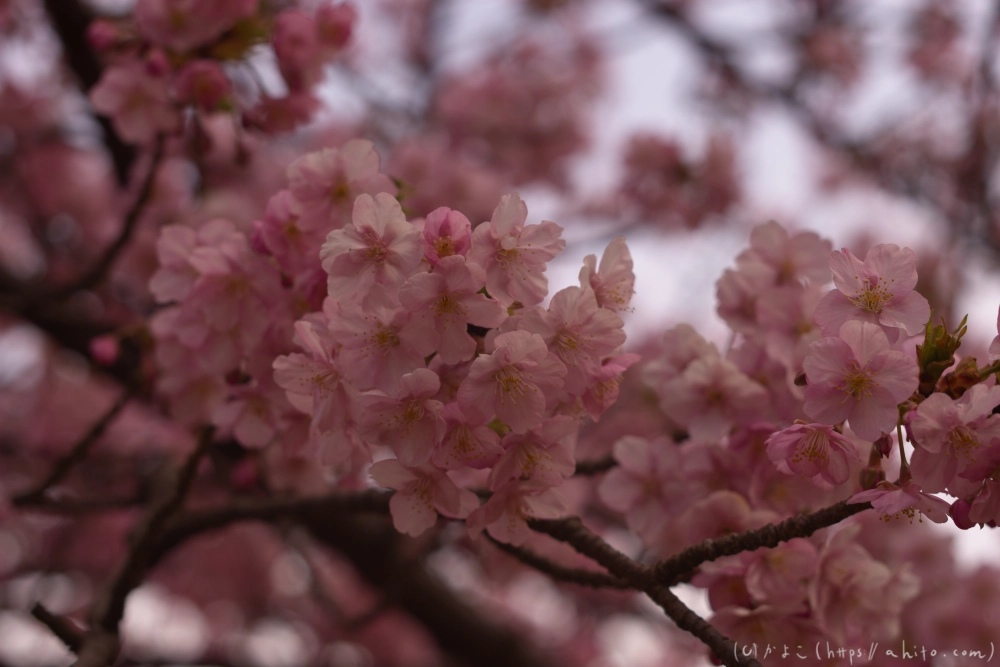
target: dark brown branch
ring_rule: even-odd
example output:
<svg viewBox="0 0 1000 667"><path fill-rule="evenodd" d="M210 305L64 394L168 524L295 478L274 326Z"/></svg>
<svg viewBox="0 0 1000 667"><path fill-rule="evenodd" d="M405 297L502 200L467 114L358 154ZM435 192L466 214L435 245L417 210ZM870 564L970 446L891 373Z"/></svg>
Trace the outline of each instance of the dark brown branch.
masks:
<svg viewBox="0 0 1000 667"><path fill-rule="evenodd" d="M131 398L131 394L125 391L111 407L63 457L58 460L47 476L31 489L14 497L12 501L13 505L19 507L41 504L47 491L64 479L74 466L85 458L92 447L100 438Z"/></svg>
<svg viewBox="0 0 1000 667"><path fill-rule="evenodd" d="M51 612L40 603L36 603L31 611L32 616L49 628L55 636L63 642L74 653L80 650L83 640L83 632L67 619Z"/></svg>
<svg viewBox="0 0 1000 667"><path fill-rule="evenodd" d="M738 654L735 643L726 637L709 623L690 610L665 586L655 583L652 569L637 562L613 548L597 535L585 527L577 517L557 520L530 520L529 524L532 529L545 533L572 546L579 552L604 565L612 575L619 577L632 587L647 594L680 628L691 633L708 646L720 661L728 667L763 667L755 660Z"/></svg>
<svg viewBox="0 0 1000 667"><path fill-rule="evenodd" d="M656 581L669 586L678 583L680 577L690 573L702 563L723 557L766 547L770 548L796 537L808 537L818 530L834 525L855 514L871 508L871 503L848 504L843 501L811 513L798 515L776 524L771 524L755 529L713 540L706 540L683 551L655 565L653 570Z"/></svg>
<svg viewBox="0 0 1000 667"><path fill-rule="evenodd" d="M118 627L124 612L126 598L141 582L153 560L155 545L159 534L167 522L179 509L193 481L202 458L212 444L214 428L203 428L199 435L197 443L180 468L173 484L161 498L153 501L146 515L140 522L133 534L129 551L126 559L103 590L91 611L91 626L82 642L75 667L105 667L113 663L120 649Z"/></svg>
<svg viewBox="0 0 1000 667"><path fill-rule="evenodd" d="M587 460L577 461L574 475L585 476L595 475L609 470L617 465L617 462L610 453L597 459Z"/></svg>
<svg viewBox="0 0 1000 667"><path fill-rule="evenodd" d="M84 91L88 90L99 81L103 67L87 41L87 29L93 17L86 7L76 0L45 0L44 4L54 29L62 44L65 62L79 80ZM119 182L123 185L127 183L130 169L136 158L135 149L122 141L115 131L110 120L104 117L97 118L103 132L105 145L112 159Z"/></svg>
<svg viewBox="0 0 1000 667"><path fill-rule="evenodd" d="M79 291L93 288L103 280L119 255L129 243L146 204L152 192L156 174L163 154L163 137L158 135L155 141L149 166L136 197L126 214L117 238L91 266L74 283L55 289L52 293L41 296L41 301L56 301L64 299Z"/></svg>
<svg viewBox="0 0 1000 667"><path fill-rule="evenodd" d="M507 553L521 562L534 568L556 580L594 588L613 588L623 590L632 589L631 585L617 577L604 573L567 567L551 561L526 548L500 542L489 537L490 541L501 550Z"/></svg>

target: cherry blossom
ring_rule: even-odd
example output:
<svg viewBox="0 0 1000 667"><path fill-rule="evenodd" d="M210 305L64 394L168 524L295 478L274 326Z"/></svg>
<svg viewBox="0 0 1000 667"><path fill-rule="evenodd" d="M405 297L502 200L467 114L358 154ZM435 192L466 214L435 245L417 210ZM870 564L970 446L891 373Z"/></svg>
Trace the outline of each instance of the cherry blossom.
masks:
<svg viewBox="0 0 1000 667"><path fill-rule="evenodd" d="M923 492L919 484L911 479L898 486L888 481L881 481L875 488L857 493L848 500L848 504L870 502L874 509L878 510L881 516L887 520L903 515L909 518L911 522L916 514L922 514L935 523L946 523L949 512L949 504L938 497Z"/></svg>
<svg viewBox="0 0 1000 667"><path fill-rule="evenodd" d="M301 228L305 229L319 229L323 230L340 229L347 221L347 214L359 194L395 193L395 187L387 177L379 173L380 159L371 141L352 138L339 149L326 149L305 155L291 164L287 171L289 189L302 208Z"/></svg>
<svg viewBox="0 0 1000 667"><path fill-rule="evenodd" d="M526 523L527 518L552 519L564 517L568 510L564 499L551 485L539 480L525 480L523 481L511 481L496 490L486 502L467 516L466 522L470 535L474 537L486 529L490 536L499 541L520 546L534 534Z"/></svg>
<svg viewBox="0 0 1000 667"><path fill-rule="evenodd" d="M845 322L858 320L881 326L890 343L895 343L901 332L910 335L921 333L930 317L930 307L926 298L913 290L917 282L916 255L911 249L889 244L879 244L871 248L863 263L846 248L830 253L830 263L836 288L825 296L816 307L816 321L821 327L825 336L835 336Z"/></svg>
<svg viewBox="0 0 1000 667"><path fill-rule="evenodd" d="M898 418L898 404L906 400L918 387L917 368L915 361L903 353L889 350L889 342L883 330L874 324L853 320L845 323L840 327L839 336L822 338L809 346L809 353L803 364L808 383L804 408L806 414L824 424L837 424L847 419L855 433L865 440L874 441L883 433L893 430Z"/></svg>
<svg viewBox="0 0 1000 667"><path fill-rule="evenodd" d="M323 268L329 275L329 294L340 298L353 294L361 296L377 283L393 293L414 273L422 257L422 250L419 233L406 219L397 200L389 194L379 193L374 198L366 194L359 195L354 203L352 224L330 233L320 252Z"/></svg>
<svg viewBox="0 0 1000 667"><path fill-rule="evenodd" d="M471 247L472 231L471 224L467 217L458 211L445 207L440 207L431 212L426 216L423 227L424 253L427 260L434 266L440 260L450 256L457 255L465 256Z"/></svg>
<svg viewBox="0 0 1000 667"><path fill-rule="evenodd" d="M446 424L446 432L439 446L434 452L432 460L435 466L445 469L458 469L466 467L480 469L492 467L504 453L498 433L483 423L474 420L470 421L463 413L458 403L452 402L444 406L441 415Z"/></svg>
<svg viewBox="0 0 1000 667"><path fill-rule="evenodd" d="M524 434L512 433L505 436L501 444L505 452L495 464L488 480L489 488L495 489L511 480L524 479L536 479L555 486L574 473L575 463L573 452L575 437L580 424L569 416L555 416L546 420L540 425Z"/></svg>
<svg viewBox="0 0 1000 667"><path fill-rule="evenodd" d="M575 395L582 394L588 384L598 375L602 358L610 354L625 341L622 319L612 311L599 307L593 291L588 288L568 287L554 294L548 309L534 309L525 313L518 328L541 335L547 345L559 358L568 369L564 389Z"/></svg>
<svg viewBox="0 0 1000 667"><path fill-rule="evenodd" d="M468 325L492 329L501 325L507 317L507 312L498 301L479 293L485 283L485 274L478 265L470 264L461 255L454 255L438 260L433 272L423 272L413 275L400 290L399 299L417 317L431 319L436 336L433 346L444 363L453 364L472 359L476 351L476 342L468 332Z"/></svg>
<svg viewBox="0 0 1000 667"><path fill-rule="evenodd" d="M479 506L479 501L472 492L460 488L442 471L430 465L407 467L395 459L387 459L374 463L369 469L369 474L380 485L397 491L390 500L390 509L394 525L398 531L416 537L435 525L438 512L447 517L464 518L475 508Z"/></svg>
<svg viewBox="0 0 1000 667"><path fill-rule="evenodd" d="M434 332L426 322L414 317L387 293L381 285L376 285L360 303L341 306L338 313L330 319L329 327L332 337L342 346L339 357L344 374L362 390L374 388L392 395L397 391L401 376L425 365L423 359L433 351Z"/></svg>
<svg viewBox="0 0 1000 667"><path fill-rule="evenodd" d="M627 311L634 292L635 277L633 271L633 262L624 237L619 236L611 241L602 255L599 268L595 255L589 255L584 258L584 266L579 273L580 287L585 288L592 288L599 306L615 312Z"/></svg>
<svg viewBox="0 0 1000 667"><path fill-rule="evenodd" d="M915 449L911 461L911 470L914 477L928 492L943 491L955 476L962 473L968 465L975 463L980 452L1000 437L1000 417L991 413L1000 402L1000 387L980 384L972 387L957 401L942 393L935 393L925 399L916 409L906 414Z"/></svg>
<svg viewBox="0 0 1000 667"><path fill-rule="evenodd" d="M541 302L548 290L548 281L544 274L545 264L565 248L565 242L560 236L563 228L551 221L544 221L540 224L525 226L527 208L516 192L504 196L494 211L491 221L475 228L468 258L486 269L488 293L507 307L517 301L525 306L531 306Z"/></svg>
<svg viewBox="0 0 1000 667"><path fill-rule="evenodd" d="M358 398L359 410L362 433L373 443L391 446L397 457L403 464L412 466L426 463L444 435L446 424L440 413L444 405L432 398L439 389L440 381L434 372L425 368L419 368L401 377L399 393L392 396L377 390L362 393Z"/></svg>
<svg viewBox="0 0 1000 667"><path fill-rule="evenodd" d="M524 331L513 331L496 337L494 353L479 355L473 362L467 378L458 389L458 402L465 414L488 421L494 413L516 433L525 433L541 423L546 406L546 397L562 386L567 368L547 348L541 336Z"/></svg>
<svg viewBox="0 0 1000 667"><path fill-rule="evenodd" d="M849 460L860 461L860 457L853 443L830 426L819 424L796 424L770 436L767 441L767 454L771 460L786 472L798 474L816 481L821 479L834 486L845 483L850 475Z"/></svg>
<svg viewBox="0 0 1000 667"><path fill-rule="evenodd" d="M125 140L131 143L148 143L161 133L173 133L180 125L180 115L171 102L165 78L150 77L141 67L114 66L105 70L100 80L90 92L89 96L95 110L102 114L111 116L116 132Z"/></svg>

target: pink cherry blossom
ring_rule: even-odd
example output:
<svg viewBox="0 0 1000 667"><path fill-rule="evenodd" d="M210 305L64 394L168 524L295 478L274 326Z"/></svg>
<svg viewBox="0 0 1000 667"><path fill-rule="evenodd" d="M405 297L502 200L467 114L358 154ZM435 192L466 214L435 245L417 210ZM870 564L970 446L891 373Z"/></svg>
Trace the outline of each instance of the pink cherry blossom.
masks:
<svg viewBox="0 0 1000 667"><path fill-rule="evenodd" d="M89 96L95 110L99 113L111 117L115 130L122 139L128 142L142 144L150 142L160 133L172 133L180 127L180 114L170 101L166 80L161 77L152 77L139 66L112 66L105 70L100 80L91 90Z"/></svg>
<svg viewBox="0 0 1000 667"><path fill-rule="evenodd" d="M340 364L345 376L363 390L374 388L391 395L397 392L401 376L425 365L424 360L433 350L433 331L426 322L414 318L380 286L376 285L360 303L341 306L339 314L331 318L329 326L332 336L342 347L339 354Z"/></svg>
<svg viewBox="0 0 1000 667"><path fill-rule="evenodd" d="M916 255L909 247L901 249L893 244L879 244L871 248L863 263L846 248L830 253L830 263L836 288L823 297L816 308L816 319L825 336L835 336L846 321L861 321L881 326L890 343L895 343L902 331L911 336L922 332L930 317L930 307L926 298L913 290L917 282Z"/></svg>
<svg viewBox="0 0 1000 667"><path fill-rule="evenodd" d="M337 4L324 4L317 8L314 19L317 35L326 58L330 58L347 44L350 38L357 19L357 10L351 2L342 2Z"/></svg>
<svg viewBox="0 0 1000 667"><path fill-rule="evenodd" d="M334 355L334 345L328 334L311 322L301 321L296 323L296 341L307 351L306 355L295 353L277 357L273 363L275 383L285 390L288 401L297 409L312 416L314 426L321 432L327 432L343 426L351 410L351 392L343 381L341 369Z"/></svg>
<svg viewBox="0 0 1000 667"><path fill-rule="evenodd" d="M799 285L805 282L821 286L830 280L828 260L831 249L831 243L812 232L799 232L791 235L777 222L771 221L753 228L750 238L750 249L742 253L737 259L737 264L742 268L747 264L753 263L767 270L771 274L767 280L773 286Z"/></svg>
<svg viewBox="0 0 1000 667"><path fill-rule="evenodd" d="M848 418L852 429L862 439L872 441L895 427L898 417L897 406L915 391L919 383L917 363L907 355L889 349L889 343L883 330L874 324L853 320L845 323L840 327L839 338L827 337L812 343L803 364L808 383L804 408L805 413L820 423L837 424Z"/></svg>
<svg viewBox="0 0 1000 667"><path fill-rule="evenodd" d="M811 606L820 624L835 641L845 643L861 637L889 638L899 636L900 615L907 603L917 596L920 589L920 580L912 571L912 565L908 564L893 568L873 558L870 553L855 541L858 528L852 526L838 532L821 550L818 572L809 589Z"/></svg>
<svg viewBox="0 0 1000 667"><path fill-rule="evenodd" d="M850 504L870 502L885 520L903 515L909 518L911 523L916 513L926 516L935 523L946 523L949 513L949 504L940 498L923 492L919 484L911 479L898 486L888 481L880 481L876 488L860 492L852 496L847 502Z"/></svg>
<svg viewBox="0 0 1000 667"><path fill-rule="evenodd" d="M495 414L516 433L525 433L541 423L546 406L546 397L562 386L567 369L548 349L540 335L523 331L515 331L499 335L495 340L496 348L492 354L482 354L473 361L467 378L459 387L458 402L468 416L487 421Z"/></svg>
<svg viewBox="0 0 1000 667"><path fill-rule="evenodd" d="M612 240L604 251L598 268L595 254L584 257L584 265L579 274L580 286L584 288L590 287L593 291L600 307L616 312L629 311L629 304L633 295L635 278L633 271L633 262L624 237L620 236Z"/></svg>
<svg viewBox="0 0 1000 667"><path fill-rule="evenodd" d="M483 423L468 419L456 402L446 404L441 412L441 416L446 422L446 431L444 437L433 455L432 461L436 467L449 470L467 467L477 469L492 467L504 453L498 433Z"/></svg>
<svg viewBox="0 0 1000 667"><path fill-rule="evenodd" d="M664 509L668 507L679 509L692 502L698 489L698 483L685 475L684 460L676 444L668 438L662 437L651 440L634 436L625 436L616 442L612 448L613 456L618 465L607 472L597 488L600 499L611 508L625 514L628 526L646 540L650 540L659 533L670 517Z"/></svg>
<svg viewBox="0 0 1000 667"><path fill-rule="evenodd" d="M599 373L602 359L623 344L626 338L622 320L615 312L599 307L592 289L572 286L561 290L554 295L548 309L536 309L526 312L518 328L540 335L550 350L554 352L568 369L564 389L572 395L580 395Z"/></svg>
<svg viewBox="0 0 1000 667"><path fill-rule="evenodd" d="M178 101L193 104L205 111L214 111L229 98L232 92L232 85L229 78L219 64L212 60L194 60L185 65L178 74L175 84Z"/></svg>
<svg viewBox="0 0 1000 667"><path fill-rule="evenodd" d="M649 362L644 370L644 379L663 399L662 391L666 384L682 373L690 363L699 358L712 355L718 358L719 354L715 346L697 333L690 325L681 324L664 332L661 345L661 355Z"/></svg>
<svg viewBox="0 0 1000 667"><path fill-rule="evenodd" d="M281 424L277 412L278 405L271 396L255 387L238 387L229 401L218 407L213 416L213 422L217 427L230 431L238 442L249 448L263 448L273 440Z"/></svg>
<svg viewBox="0 0 1000 667"><path fill-rule="evenodd" d="M732 363L718 357L714 351L692 361L682 373L659 388L662 408L671 419L688 430L692 438L703 440L716 440L725 435L734 424L747 423L755 419L765 409L768 399L767 391L762 386L745 375Z"/></svg>
<svg viewBox="0 0 1000 667"><path fill-rule="evenodd" d="M623 354L605 359L600 369L582 397L583 404L589 415L594 422L598 422L602 414L617 401L624 372L631 366L640 361L641 357L637 354Z"/></svg>
<svg viewBox="0 0 1000 667"><path fill-rule="evenodd" d="M412 275L399 292L400 301L417 317L426 318L432 322L436 336L433 346L444 363L453 364L472 359L476 350L476 342L468 333L468 324L491 329L500 326L507 317L507 311L497 300L489 298L479 292L485 284L485 274L478 265L470 264L460 254L441 258L431 273L422 272Z"/></svg>
<svg viewBox="0 0 1000 667"><path fill-rule="evenodd" d="M814 578L818 570L819 556L817 548L806 539L795 538L770 549L762 549L741 555L746 563L745 584L749 594L757 604L769 604L777 608L799 611L805 611L808 594L808 588L802 585L804 581Z"/></svg>
<svg viewBox="0 0 1000 667"><path fill-rule="evenodd" d="M980 383L972 387L957 401L942 393L934 393L907 415L915 449L911 461L911 472L921 486L931 492L944 491L953 478L975 462L980 452L1000 437L1000 415L993 415L992 411L1000 402L1000 386L988 387Z"/></svg>
<svg viewBox="0 0 1000 667"><path fill-rule="evenodd" d="M369 474L380 486L397 490L390 500L390 510L396 530L414 537L419 535L436 524L438 512L447 517L464 518L480 504L473 492L460 488L442 471L430 465L407 467L396 459L387 459L374 463L369 470Z"/></svg>
<svg viewBox="0 0 1000 667"><path fill-rule="evenodd" d="M546 420L540 425L524 434L512 433L505 436L501 444L505 451L494 467L488 480L489 489L496 489L510 480L523 479L537 479L554 486L560 484L564 478L571 476L576 468L573 452L579 421L567 416L555 416Z"/></svg>
<svg viewBox="0 0 1000 667"><path fill-rule="evenodd" d="M849 460L860 461L860 457L856 448L852 442L829 426L820 424L796 424L772 435L767 439L767 456L785 472L795 473L815 481L822 479L829 484L836 486L844 483L850 475Z"/></svg>
<svg viewBox="0 0 1000 667"><path fill-rule="evenodd" d="M471 224L467 217L458 211L445 207L440 207L426 215L423 229L424 249L424 255L433 267L441 259L455 255L466 255L471 247L472 231Z"/></svg>
<svg viewBox="0 0 1000 667"><path fill-rule="evenodd" d="M510 481L510 482L496 490L486 503L468 515L466 523L471 536L476 537L485 529L495 540L515 545L521 545L534 534L527 524L527 518L550 519L561 518L569 512L564 499L553 487L539 480Z"/></svg>
<svg viewBox="0 0 1000 667"><path fill-rule="evenodd" d="M488 293L507 307L517 301L525 306L532 306L542 301L548 290L548 282L544 273L546 264L565 248L565 241L560 236L563 228L551 221L544 221L540 224L525 226L527 208L516 192L504 196L495 210L490 223L481 224L474 230L468 258L486 269Z"/></svg>
<svg viewBox="0 0 1000 667"><path fill-rule="evenodd" d="M314 85L321 78L323 61L320 53L321 49L313 18L300 9L292 8L281 12L275 19L271 41L280 71L290 89L301 90Z"/></svg>
<svg viewBox="0 0 1000 667"><path fill-rule="evenodd" d="M380 159L370 140L351 139L339 149L325 149L305 155L294 162L287 169L289 189L301 206L302 216L300 226L304 229L319 229L325 231L342 228L348 219L346 214L353 208L356 197L362 194L394 193L396 189L388 177L379 173Z"/></svg>
<svg viewBox="0 0 1000 667"><path fill-rule="evenodd" d="M438 377L433 371L424 368L419 368L401 377L399 393L392 396L377 390L363 393L358 397L359 417L362 432L372 443L391 446L397 457L403 464L412 466L426 463L444 435L446 424L441 416L442 404L432 398L441 386Z"/></svg>
<svg viewBox="0 0 1000 667"><path fill-rule="evenodd" d="M354 203L352 223L341 229L330 232L320 251L323 267L329 275L329 295L343 299L348 295L363 295L375 284L382 285L391 293L395 293L406 279L414 273L422 257L420 234L406 219L397 200L389 194L379 193L374 198L366 194L359 195Z"/></svg>

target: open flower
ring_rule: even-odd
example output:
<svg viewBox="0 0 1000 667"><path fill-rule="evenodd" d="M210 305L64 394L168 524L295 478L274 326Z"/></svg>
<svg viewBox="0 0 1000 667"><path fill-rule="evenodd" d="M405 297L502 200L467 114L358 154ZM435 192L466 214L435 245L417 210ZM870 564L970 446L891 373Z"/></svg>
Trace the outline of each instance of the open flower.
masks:
<svg viewBox="0 0 1000 667"><path fill-rule="evenodd" d="M896 425L898 415L897 406L918 388L918 369L915 361L903 354L889 349L889 342L884 332L874 324L852 320L841 325L839 338L827 337L812 343L803 365L808 382L803 409L808 416L823 424L837 424L849 418L852 430L863 439L873 441Z"/></svg>
<svg viewBox="0 0 1000 667"><path fill-rule="evenodd" d="M822 480L835 486L844 483L850 475L850 460L861 461L854 444L844 436L834 430L833 426L818 424L796 424L771 435L767 441L767 455L784 472L796 473L814 481Z"/></svg>
<svg viewBox="0 0 1000 667"><path fill-rule="evenodd" d="M478 505L478 500L472 492L458 487L444 472L428 464L416 467L405 467L398 460L388 459L373 464L369 470L370 475L380 485L397 491L390 500L390 511L397 531L413 536L419 535L436 524L438 512L451 518L464 518Z"/></svg>
<svg viewBox="0 0 1000 667"><path fill-rule="evenodd" d="M930 306L926 298L913 290L917 282L916 255L909 247L901 249L893 244L880 244L871 248L863 263L846 248L831 253L830 265L837 289L830 292L821 299L816 308L816 320L826 336L835 336L845 322L857 320L877 325L883 329L890 343L895 343L902 331L909 335L915 335L921 332L930 318Z"/></svg>
<svg viewBox="0 0 1000 667"><path fill-rule="evenodd" d="M903 515L912 521L916 513L923 514L936 523L945 523L949 515L949 504L938 497L924 493L915 481L909 479L900 486L887 481L880 481L876 488L860 492L849 499L848 504L870 502L885 520Z"/></svg>

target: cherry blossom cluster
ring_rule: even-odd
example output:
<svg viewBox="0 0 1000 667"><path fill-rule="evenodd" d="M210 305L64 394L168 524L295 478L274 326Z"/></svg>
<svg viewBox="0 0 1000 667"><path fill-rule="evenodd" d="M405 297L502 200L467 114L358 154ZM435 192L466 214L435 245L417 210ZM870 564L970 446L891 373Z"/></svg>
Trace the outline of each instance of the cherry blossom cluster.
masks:
<svg viewBox="0 0 1000 667"><path fill-rule="evenodd" d="M181 128L185 109L192 108L200 113L231 112L239 114L244 124L268 132L287 131L308 120L319 104L311 90L322 78L324 66L336 57L350 38L357 12L350 3L323 4L308 12L293 5L275 12L256 0L222 0L202 3L194 0L138 0L133 13L122 21L98 20L91 23L88 33L92 46L111 62L89 95L95 111L111 117L117 134L127 143L147 143L159 134L173 134ZM277 97L264 88L249 59L253 46L270 42L287 92Z"/></svg>
<svg viewBox="0 0 1000 667"><path fill-rule="evenodd" d="M954 359L964 331L930 326L930 303L917 291L916 253L887 243L873 246L862 261L849 250L831 251L830 243L809 232L790 234L774 222L753 229L749 246L718 282L719 313L735 334L725 354L685 324L664 333L661 356L647 364L643 375L675 429L673 437L619 439L612 451L617 464L599 484L599 496L611 508L624 513L627 524L656 555L667 556L699 542L781 521L781 517L843 501L872 504L880 519L945 522L950 515L959 528L1000 522L1000 416L993 413L1000 403L995 377L1000 363L979 369L974 358ZM823 639L843 641L896 635L903 607L919 594L919 583L907 567L890 568L855 541L860 526L851 526L824 538L794 539L770 550L747 552L704 565L691 583L707 588L715 614L711 622L730 636L804 643ZM888 482L881 461L894 455L893 434L905 431L914 450L908 459L899 441L899 478ZM990 349L991 362L1000 359L1000 334ZM959 499L950 504L937 494L944 491Z"/></svg>
<svg viewBox="0 0 1000 667"><path fill-rule="evenodd" d="M602 258L586 257L578 285L555 292L547 308L541 305L548 292L545 265L566 246L557 223L527 224L528 209L516 193L503 196L489 221L475 226L459 211L440 207L421 219L407 220L370 142L353 139L342 147L305 155L288 168L288 188L274 195L250 236L225 220L212 220L200 227L170 226L163 230L158 247L161 267L150 284L157 299L173 305L158 312L153 321L162 368L160 387L181 419L211 419L247 447L263 447L277 440L288 452L312 454L350 478L378 456L369 473L378 483L397 490L391 505L396 527L417 535L433 525L438 515L467 518L470 528L509 542L522 542L528 534L525 517L559 517L567 511L555 488L575 470L574 448L579 425L588 417L596 421L616 399L621 375L640 357L620 352L625 339L620 311L628 309L634 282L631 259L623 238L612 240ZM458 483L485 483L492 495L481 509L477 497Z"/></svg>

